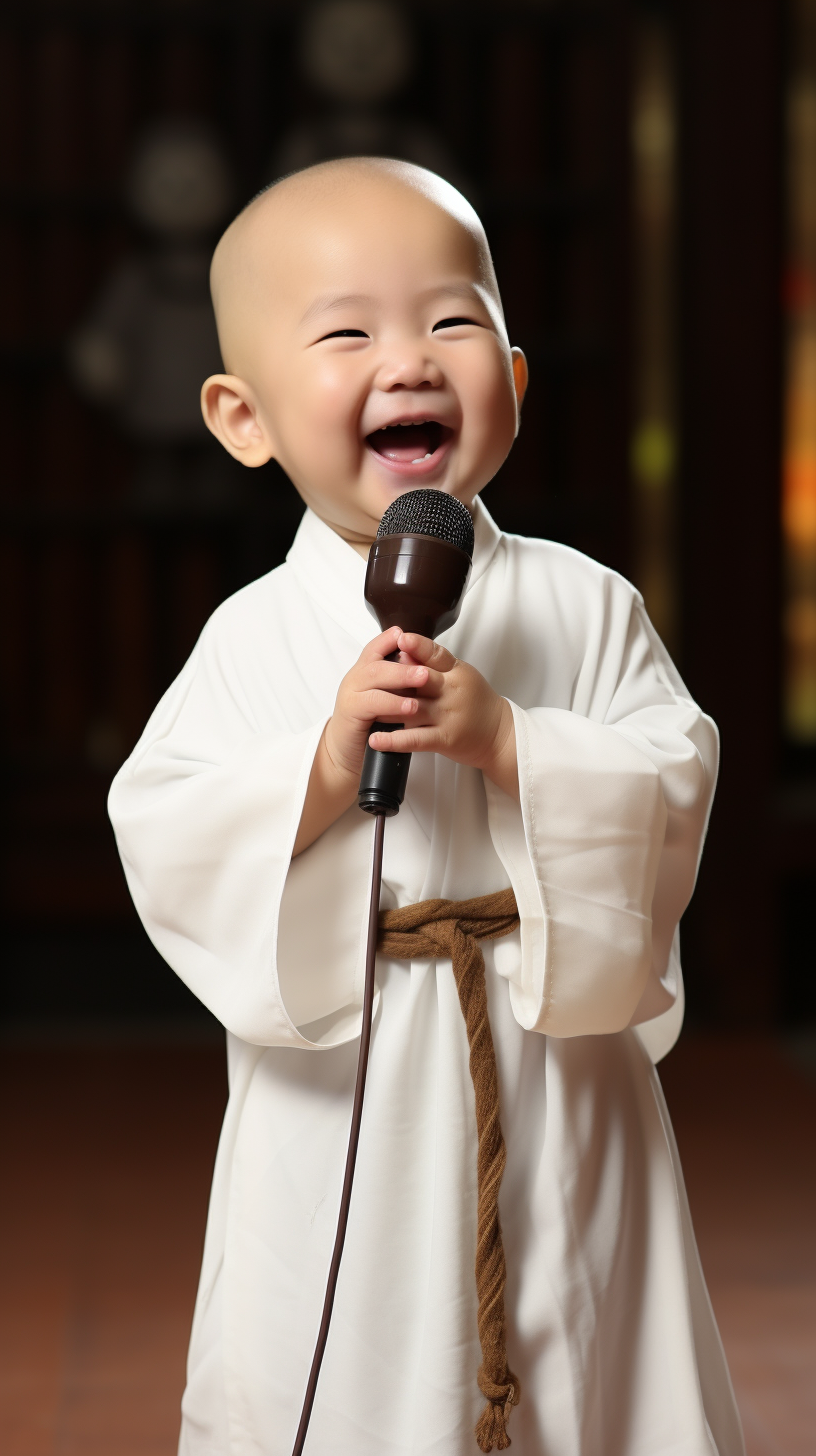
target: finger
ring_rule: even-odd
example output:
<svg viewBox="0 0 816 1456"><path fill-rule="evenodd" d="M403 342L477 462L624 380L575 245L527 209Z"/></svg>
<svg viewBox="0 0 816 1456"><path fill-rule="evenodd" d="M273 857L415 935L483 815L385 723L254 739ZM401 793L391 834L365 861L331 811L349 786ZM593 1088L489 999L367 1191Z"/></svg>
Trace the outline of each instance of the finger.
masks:
<svg viewBox="0 0 816 1456"><path fill-rule="evenodd" d="M429 676L429 669L425 666L412 663L392 662L378 658L372 658L365 666L361 676L362 682L367 684L372 688L397 692L414 691L424 686Z"/></svg>
<svg viewBox="0 0 816 1456"><path fill-rule="evenodd" d="M419 696L424 699L438 698L449 685L450 680L444 672L435 671L429 668L422 668L425 676L422 682L417 684L416 691Z"/></svg>
<svg viewBox="0 0 816 1456"><path fill-rule="evenodd" d="M393 722L400 722L415 716L419 710L419 700L381 691L371 691L360 694L355 706L355 714L360 721L368 725L375 720Z"/></svg>
<svg viewBox="0 0 816 1456"><path fill-rule="evenodd" d="M442 645L418 634L399 632L398 643L400 650L406 652L416 661L443 673L451 670L456 664L457 659Z"/></svg>
<svg viewBox="0 0 816 1456"><path fill-rule="evenodd" d="M364 662L388 657L391 653L397 650L398 641L402 633L400 627L392 627L371 640L362 651L359 661Z"/></svg>
<svg viewBox="0 0 816 1456"><path fill-rule="evenodd" d="M444 745L443 736L435 726L399 729L392 732L375 732L369 735L368 741L371 747L380 751L401 752L438 752Z"/></svg>

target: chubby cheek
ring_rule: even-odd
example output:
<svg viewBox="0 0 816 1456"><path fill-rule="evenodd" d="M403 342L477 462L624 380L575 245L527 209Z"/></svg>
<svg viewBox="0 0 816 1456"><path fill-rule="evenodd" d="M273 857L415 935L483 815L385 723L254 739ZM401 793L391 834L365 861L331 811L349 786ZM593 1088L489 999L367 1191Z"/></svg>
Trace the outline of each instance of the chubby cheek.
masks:
<svg viewBox="0 0 816 1456"><path fill-rule="evenodd" d="M507 456L514 442L516 427L516 401L511 377L502 366L503 360L495 360L493 369L482 371L471 383L466 414L467 424L463 463L477 490L495 474Z"/></svg>
<svg viewBox="0 0 816 1456"><path fill-rule="evenodd" d="M325 360L310 370L302 382L302 395L313 418L329 429L348 428L350 414L354 412L355 392L352 381L348 379L348 371L337 367L329 360Z"/></svg>
<svg viewBox="0 0 816 1456"><path fill-rule="evenodd" d="M311 469L321 472L326 468L335 474L339 464L350 461L359 452L356 397L346 378L328 364L323 364L300 377L292 377L282 383L281 396L283 407L279 414L281 422L280 435L291 458L308 462Z"/></svg>

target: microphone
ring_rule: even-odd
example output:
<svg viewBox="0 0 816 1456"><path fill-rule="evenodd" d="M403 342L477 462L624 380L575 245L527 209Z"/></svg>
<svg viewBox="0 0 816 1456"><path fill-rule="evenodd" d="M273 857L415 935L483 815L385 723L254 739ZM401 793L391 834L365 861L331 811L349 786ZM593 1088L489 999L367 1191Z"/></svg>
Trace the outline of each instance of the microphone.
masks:
<svg viewBox="0 0 816 1456"><path fill-rule="evenodd" d="M385 511L369 554L364 593L367 606L383 631L397 624L405 631L433 638L456 622L472 565L474 534L470 512L458 499L436 489L419 489L398 497ZM407 753L386 753L367 746L358 796L358 806L366 812L391 817L397 813L404 796L411 756ZM371 731L395 731L405 725L374 722Z"/></svg>

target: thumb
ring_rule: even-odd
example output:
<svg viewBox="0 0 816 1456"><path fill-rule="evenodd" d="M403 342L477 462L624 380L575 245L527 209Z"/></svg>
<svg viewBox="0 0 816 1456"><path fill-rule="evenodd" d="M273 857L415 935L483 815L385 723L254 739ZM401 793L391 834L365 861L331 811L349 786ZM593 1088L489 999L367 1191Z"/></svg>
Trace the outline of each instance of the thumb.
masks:
<svg viewBox="0 0 816 1456"><path fill-rule="evenodd" d="M445 647L429 638L413 633L401 633L398 640L400 650L406 652L418 663L440 672L449 672L455 665L457 660Z"/></svg>

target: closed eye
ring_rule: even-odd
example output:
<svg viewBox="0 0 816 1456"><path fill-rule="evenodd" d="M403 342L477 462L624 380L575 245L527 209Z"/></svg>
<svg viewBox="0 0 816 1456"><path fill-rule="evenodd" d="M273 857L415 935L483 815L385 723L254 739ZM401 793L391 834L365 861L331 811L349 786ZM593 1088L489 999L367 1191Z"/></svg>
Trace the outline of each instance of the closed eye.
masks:
<svg viewBox="0 0 816 1456"><path fill-rule="evenodd" d="M357 329L341 329L327 334L321 337L317 342L321 342L327 339L333 338L354 337L360 337L367 338L368 336L364 331Z"/></svg>
<svg viewBox="0 0 816 1456"><path fill-rule="evenodd" d="M466 325L482 327L478 320L472 318L462 317L452 317L441 320L434 325L432 331Z"/></svg>

